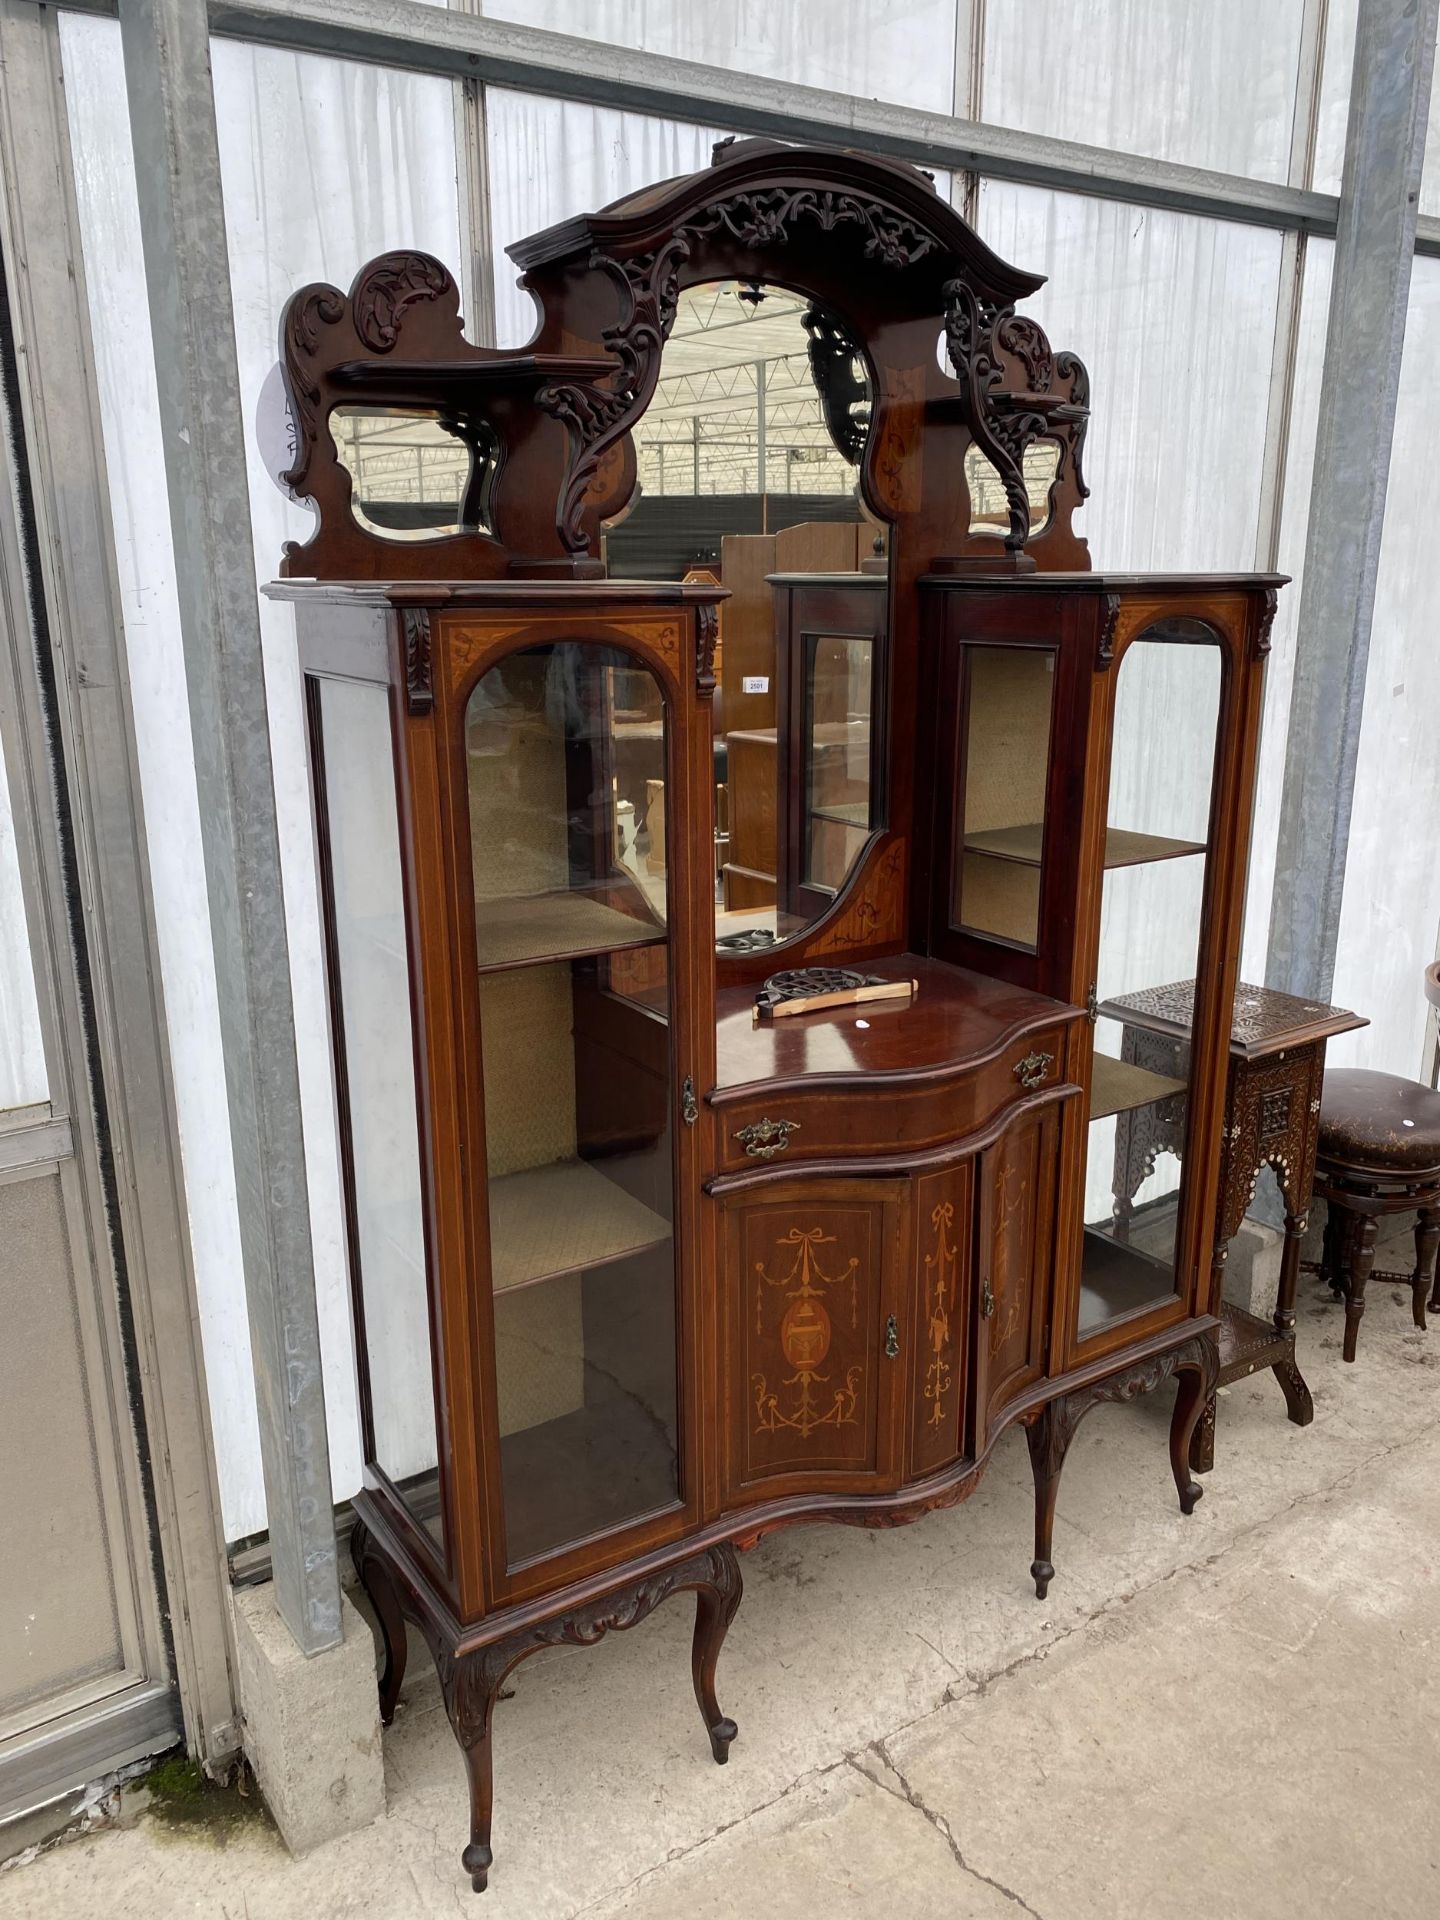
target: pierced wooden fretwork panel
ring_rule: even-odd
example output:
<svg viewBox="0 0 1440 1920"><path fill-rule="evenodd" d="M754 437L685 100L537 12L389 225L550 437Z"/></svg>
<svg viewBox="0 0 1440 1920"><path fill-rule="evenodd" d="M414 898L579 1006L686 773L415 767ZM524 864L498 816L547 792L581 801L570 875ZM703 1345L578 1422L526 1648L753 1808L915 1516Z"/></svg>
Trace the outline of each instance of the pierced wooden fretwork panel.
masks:
<svg viewBox="0 0 1440 1920"><path fill-rule="evenodd" d="M880 1385L877 1368L890 1364L883 1356L883 1271L888 1209L883 1200L842 1203L788 1195L783 1201L737 1207L731 1222L733 1310L739 1318L731 1383L738 1477L745 1484L790 1472L872 1470L878 1464Z"/></svg>
<svg viewBox="0 0 1440 1920"><path fill-rule="evenodd" d="M911 1397L909 1473L913 1479L942 1467L959 1454L969 1349L967 1329L971 1261L973 1162L967 1162L916 1182L914 1277L914 1324Z"/></svg>

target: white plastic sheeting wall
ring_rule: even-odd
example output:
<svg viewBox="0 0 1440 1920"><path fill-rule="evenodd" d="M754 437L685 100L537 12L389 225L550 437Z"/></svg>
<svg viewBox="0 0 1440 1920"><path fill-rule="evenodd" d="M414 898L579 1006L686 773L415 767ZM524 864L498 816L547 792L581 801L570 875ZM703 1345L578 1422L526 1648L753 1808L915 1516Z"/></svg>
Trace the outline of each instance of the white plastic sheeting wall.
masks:
<svg viewBox="0 0 1440 1920"><path fill-rule="evenodd" d="M504 253L507 245L575 214L593 210L637 188L706 167L723 132L686 123L491 88L485 97L493 247L497 344L522 346L536 330L536 307L532 298L516 286L517 269Z"/></svg>
<svg viewBox="0 0 1440 1920"><path fill-rule="evenodd" d="M1272 180L1286 178L1300 62L1301 0L814 0L804 11L740 0L695 9L672 0L486 0L497 18ZM164 975L226 1533L237 1538L265 1524L212 969L118 29L110 21L62 14L61 27ZM1254 562L1282 245L1277 234L1079 196L987 182L979 196L984 237L1005 256L1052 277L1028 308L1091 369L1095 418L1087 454L1093 496L1080 521L1098 567L1243 569ZM453 88L440 80L220 42L213 51L258 575L273 573L282 540L304 529L266 475L252 433L260 387L275 357L275 329L287 295L307 279L346 283L369 256L390 246L420 245L441 256L462 281ZM1376 1024L1338 1047L1376 1064L1413 1072L1423 1023L1417 969L1433 951L1440 899L1429 853L1440 828L1439 761L1429 717L1440 707L1420 574L1426 462L1440 428L1432 373L1440 330L1440 262L1418 264L1393 473L1336 993L1370 1014ZM360 1480L352 1360L298 687L287 615L269 607L263 615L288 906L334 1483L338 1498ZM705 165L724 131L492 89L485 98L498 340L521 343L534 330L531 304L515 288L506 242L649 183ZM1299 571L1320 388L1330 249L1310 244L1290 437L1280 564ZM1275 631L1244 971L1262 974L1299 587L1287 590ZM1331 0L1327 16L1315 185L1336 191L1342 159L1356 0ZM0 994L23 975L0 815ZM1141 710L1121 749L1135 755L1166 739L1166 714ZM1422 204L1440 211L1440 160L1430 169ZM1440 107L1432 111L1431 155L1440 155Z"/></svg>
<svg viewBox="0 0 1440 1920"><path fill-rule="evenodd" d="M983 118L994 123L1084 143L1274 181L1286 178L1294 114L1303 0L1204 0L1064 0L987 0L984 10Z"/></svg>
<svg viewBox="0 0 1440 1920"><path fill-rule="evenodd" d="M1426 1011L1421 982L1422 968L1436 958L1440 918L1440 647L1437 643L1433 463L1440 432L1440 260L1425 256L1414 263L1369 660L1333 997L1370 1016L1371 1026L1334 1044L1332 1061L1413 1075L1422 1073Z"/></svg>
<svg viewBox="0 0 1440 1920"><path fill-rule="evenodd" d="M224 1523L230 1539L263 1529L265 1512L199 829L142 257L117 24L66 13L61 22L71 125L151 861ZM219 41L212 48L258 579L274 577L284 539L305 535L310 517L284 498L266 472L253 430L261 387L275 361L279 314L288 295L307 281L326 278L345 287L365 260L393 245L421 245L460 270L452 88L446 81ZM360 1485L360 1451L300 692L289 609L261 603L289 935L334 1492L344 1498Z"/></svg>
<svg viewBox="0 0 1440 1920"><path fill-rule="evenodd" d="M489 17L734 70L946 113L952 111L957 19L955 0L892 0L886 5L866 5L863 0L808 0L804 6L775 4L773 0L708 0L703 6L682 0L485 0L483 11Z"/></svg>

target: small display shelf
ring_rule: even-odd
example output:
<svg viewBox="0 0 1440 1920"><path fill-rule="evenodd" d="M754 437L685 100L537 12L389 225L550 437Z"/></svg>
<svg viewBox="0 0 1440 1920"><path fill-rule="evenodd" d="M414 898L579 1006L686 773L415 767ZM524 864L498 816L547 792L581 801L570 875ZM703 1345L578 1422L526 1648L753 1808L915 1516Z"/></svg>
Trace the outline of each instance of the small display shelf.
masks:
<svg viewBox="0 0 1440 1920"><path fill-rule="evenodd" d="M670 1239L672 1229L664 1218L578 1158L493 1178L489 1186L493 1289L498 1295L557 1276L605 1265Z"/></svg>
<svg viewBox="0 0 1440 1920"><path fill-rule="evenodd" d="M481 972L663 943L667 932L660 924L614 908L590 893L577 890L560 890L548 893L476 902L477 958Z"/></svg>
<svg viewBox="0 0 1440 1920"><path fill-rule="evenodd" d="M1097 1051L1093 1057L1089 1118L1093 1121L1136 1109L1185 1093L1185 1080L1164 1075Z"/></svg>
<svg viewBox="0 0 1440 1920"><path fill-rule="evenodd" d="M1106 833L1104 866L1106 870L1203 853L1205 844L1109 827ZM964 844L967 853L977 853L1027 866L1038 866L1041 860L1044 828L1039 822L966 833Z"/></svg>
<svg viewBox="0 0 1440 1920"><path fill-rule="evenodd" d="M824 820L845 826L869 829L870 821L870 804L868 798L849 802L840 802L815 806L810 809L811 818Z"/></svg>

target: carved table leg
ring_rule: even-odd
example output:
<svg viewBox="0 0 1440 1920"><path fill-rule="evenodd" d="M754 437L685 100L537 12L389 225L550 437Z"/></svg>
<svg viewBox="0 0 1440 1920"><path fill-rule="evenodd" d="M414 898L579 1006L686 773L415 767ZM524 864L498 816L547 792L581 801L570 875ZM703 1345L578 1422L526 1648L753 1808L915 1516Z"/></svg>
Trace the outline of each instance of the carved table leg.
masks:
<svg viewBox="0 0 1440 1920"><path fill-rule="evenodd" d="M1216 1412L1216 1400L1214 1394L1206 1400L1195 1427L1190 1447L1189 1465L1192 1473L1203 1474L1212 1470L1214 1463Z"/></svg>
<svg viewBox="0 0 1440 1920"><path fill-rule="evenodd" d="M1414 1234L1416 1250L1416 1264L1412 1285L1412 1308L1415 1325L1422 1330L1426 1327L1425 1302L1435 1270L1436 1249L1440 1242L1440 1207L1426 1206L1418 1211ZM1440 1292L1440 1281L1435 1289Z"/></svg>
<svg viewBox="0 0 1440 1920"><path fill-rule="evenodd" d="M1296 1425L1305 1426L1311 1423L1314 1417L1314 1405L1310 1391L1293 1357L1273 1365L1272 1371L1285 1397L1289 1419Z"/></svg>
<svg viewBox="0 0 1440 1920"><path fill-rule="evenodd" d="M709 1737L714 1761L722 1766L728 1761L729 1747L737 1732L736 1722L721 1713L714 1684L718 1659L727 1632L742 1599L743 1583L734 1547L725 1543L715 1549L713 1555L717 1576L715 1584L696 1586L696 1617L692 1649L692 1675L695 1694Z"/></svg>
<svg viewBox="0 0 1440 1920"><path fill-rule="evenodd" d="M362 1523L356 1522L351 1535L351 1554L357 1575L370 1601L380 1626L385 1664L379 1680L379 1708L382 1724L387 1727L392 1724L406 1668L408 1645L405 1623L396 1591L382 1560L371 1551L369 1534Z"/></svg>
<svg viewBox="0 0 1440 1920"><path fill-rule="evenodd" d="M1355 1360L1359 1326L1365 1310L1365 1290L1373 1264L1378 1222L1374 1215L1361 1215L1356 1218L1350 1242L1345 1294L1346 1319L1342 1357L1347 1363Z"/></svg>

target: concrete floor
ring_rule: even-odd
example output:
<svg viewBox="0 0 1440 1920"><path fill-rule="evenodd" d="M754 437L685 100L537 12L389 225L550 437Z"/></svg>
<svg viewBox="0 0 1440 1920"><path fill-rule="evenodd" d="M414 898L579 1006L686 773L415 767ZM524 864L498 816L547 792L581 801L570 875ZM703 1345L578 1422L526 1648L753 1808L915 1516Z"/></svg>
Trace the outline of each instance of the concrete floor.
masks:
<svg viewBox="0 0 1440 1920"><path fill-rule="evenodd" d="M1216 1468L1193 1518L1178 1514L1164 1450L1171 1395L1091 1414L1073 1446L1060 1496L1055 1582L1044 1605L1029 1589L1031 1494L1023 1436L1008 1434L969 1504L894 1533L818 1527L775 1536L745 1559L746 1595L720 1666L720 1700L741 1726L727 1769L713 1767L688 1687L688 1600L589 1651L554 1650L527 1662L497 1715L496 1866L479 1903L458 1866L467 1823L462 1768L421 1649L386 1749L389 1816L296 1862L263 1825L177 1834L149 1814L60 1846L0 1878L0 1913L13 1920L106 1913L107 1920L322 1920L345 1915L694 1920L732 1916L977 1920L1139 1920L1440 1915L1440 1671L1431 1663L1440 1615L1440 1326L1419 1334L1400 1288L1373 1287L1357 1365L1339 1364L1340 1312L1307 1280L1299 1351L1318 1406L1311 1429L1292 1428L1268 1374L1223 1396Z"/></svg>

